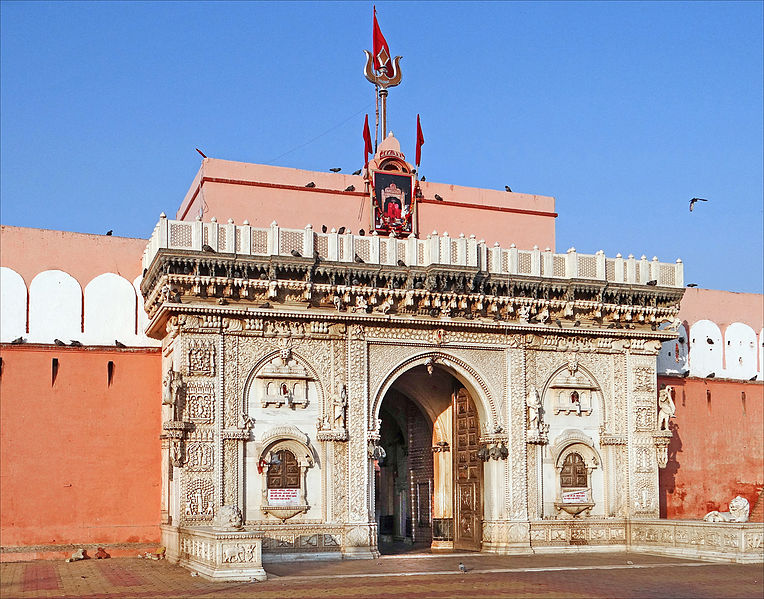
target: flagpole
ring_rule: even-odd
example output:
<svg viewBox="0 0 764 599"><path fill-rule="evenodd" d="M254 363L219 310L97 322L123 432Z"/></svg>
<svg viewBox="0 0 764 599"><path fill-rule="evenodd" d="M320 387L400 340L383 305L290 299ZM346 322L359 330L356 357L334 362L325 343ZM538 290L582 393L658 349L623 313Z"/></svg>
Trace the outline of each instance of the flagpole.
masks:
<svg viewBox="0 0 764 599"><path fill-rule="evenodd" d="M375 83L375 101L376 105L375 128L375 142L374 147L375 155L378 145L379 118L380 114L379 107L380 92L379 88Z"/></svg>
<svg viewBox="0 0 764 599"><path fill-rule="evenodd" d="M386 99L388 94L388 90L384 88L379 90L379 95L381 102L381 136L384 142L386 138L387 133L386 126Z"/></svg>

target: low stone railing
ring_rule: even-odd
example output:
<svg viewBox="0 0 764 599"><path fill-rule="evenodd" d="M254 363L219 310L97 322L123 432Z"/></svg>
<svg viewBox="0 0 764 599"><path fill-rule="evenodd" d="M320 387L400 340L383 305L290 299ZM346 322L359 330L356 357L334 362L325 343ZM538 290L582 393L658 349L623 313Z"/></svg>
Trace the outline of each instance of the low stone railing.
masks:
<svg viewBox="0 0 764 599"><path fill-rule="evenodd" d="M246 220L242 226L229 223L169 220L163 213L152 234L143 256L143 267L148 269L159 249L204 250L246 256L294 256L313 257L317 251L322 260L351 263L359 260L369 264L396 266L400 262L410 267L425 267L431 265L461 266L499 274L522 275L563 279L584 279L643 285L655 280L657 286L682 288L684 284L683 263L679 259L674 263L660 263L656 257L649 261L644 255L638 260L634 256L607 258L601 250L594 255L578 254L573 247L564 254L557 254L548 249L521 250L512 245L508 248L501 248L497 242L492 247L473 235L453 237L435 232L420 240L411 234L407 238L385 237L374 234L363 236L350 233L315 232L310 224L303 229L284 229L274 222L267 228L250 227Z"/></svg>
<svg viewBox="0 0 764 599"><path fill-rule="evenodd" d="M649 520L645 521L633 520L630 524L629 549L661 553L674 556L729 561L743 563L764 561L764 524L752 522L741 523L674 520Z"/></svg>
<svg viewBox="0 0 764 599"><path fill-rule="evenodd" d="M671 556L743 563L764 561L764 524L752 522L741 523L654 519L644 520L631 519L573 518L561 520L538 520L530 522L530 539L533 550L542 553L554 552L567 547L582 547L647 552Z"/></svg>

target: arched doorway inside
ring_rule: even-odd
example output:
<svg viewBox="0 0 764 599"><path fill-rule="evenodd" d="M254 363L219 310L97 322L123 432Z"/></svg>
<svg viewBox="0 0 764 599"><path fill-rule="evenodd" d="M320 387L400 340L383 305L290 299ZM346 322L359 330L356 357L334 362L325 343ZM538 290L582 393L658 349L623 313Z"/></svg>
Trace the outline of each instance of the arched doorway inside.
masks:
<svg viewBox="0 0 764 599"><path fill-rule="evenodd" d="M467 388L444 366L430 363L411 368L396 379L386 392L379 408L380 444L386 455L375 463L375 515L378 527L379 548L382 553L398 552L407 547L439 549L480 550L482 538L483 481L483 463L479 457L479 419L473 398Z"/></svg>

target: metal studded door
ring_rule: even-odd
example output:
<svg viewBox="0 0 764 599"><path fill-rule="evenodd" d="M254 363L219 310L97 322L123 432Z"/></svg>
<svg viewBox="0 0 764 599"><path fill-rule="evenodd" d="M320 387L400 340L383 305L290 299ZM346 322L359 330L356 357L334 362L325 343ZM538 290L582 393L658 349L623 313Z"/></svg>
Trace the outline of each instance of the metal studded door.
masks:
<svg viewBox="0 0 764 599"><path fill-rule="evenodd" d="M454 489L454 549L481 550L482 534L482 463L478 457L479 422L477 412L470 396L466 389L462 387L455 392L453 398L453 406L455 439L453 455Z"/></svg>

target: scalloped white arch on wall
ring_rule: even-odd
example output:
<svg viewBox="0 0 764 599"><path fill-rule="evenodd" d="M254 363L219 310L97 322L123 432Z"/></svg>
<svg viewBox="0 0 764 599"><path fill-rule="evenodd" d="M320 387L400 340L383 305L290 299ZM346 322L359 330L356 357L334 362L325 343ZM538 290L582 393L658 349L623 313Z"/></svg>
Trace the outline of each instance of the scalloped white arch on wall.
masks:
<svg viewBox="0 0 764 599"><path fill-rule="evenodd" d="M85 288L84 293L84 343L99 345L114 345L115 339L127 345L136 345L136 297L133 285L126 279L114 273L104 273L91 280Z"/></svg>
<svg viewBox="0 0 764 599"><path fill-rule="evenodd" d="M756 334L752 327L740 322L736 322L729 325L725 330L724 341L726 368L726 377L747 380L757 375L757 343Z"/></svg>
<svg viewBox="0 0 764 599"><path fill-rule="evenodd" d="M8 267L0 267L0 342L9 342L21 336L26 336L27 320L27 287L21 275Z"/></svg>
<svg viewBox="0 0 764 599"><path fill-rule="evenodd" d="M720 329L714 322L707 320L699 320L690 326L690 372L691 376L706 377L713 372L717 376L724 376L722 360L723 352L722 335Z"/></svg>
<svg viewBox="0 0 764 599"><path fill-rule="evenodd" d="M678 338L662 343L661 350L657 358L657 370L658 374L682 374L688 370L688 336L687 331L684 325L680 325L677 331Z"/></svg>
<svg viewBox="0 0 764 599"><path fill-rule="evenodd" d="M149 320L144 308L144 302L140 287L143 277L141 274L133 282L133 286L137 300L137 344L143 346L151 346L158 347L162 345L160 340L147 337L145 333Z"/></svg>
<svg viewBox="0 0 764 599"><path fill-rule="evenodd" d="M47 270L36 275L29 286L29 342L52 343L54 339L58 338L67 343L72 339L78 340L82 339L82 290L78 282L69 274L59 270Z"/></svg>

